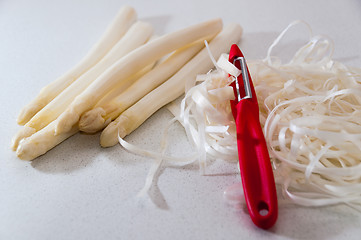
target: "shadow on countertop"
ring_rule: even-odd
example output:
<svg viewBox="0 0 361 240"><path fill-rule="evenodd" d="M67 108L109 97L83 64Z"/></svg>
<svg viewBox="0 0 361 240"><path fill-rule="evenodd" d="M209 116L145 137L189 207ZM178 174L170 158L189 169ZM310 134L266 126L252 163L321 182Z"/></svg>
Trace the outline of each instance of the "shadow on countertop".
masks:
<svg viewBox="0 0 361 240"><path fill-rule="evenodd" d="M99 145L99 134L90 135L79 133L77 133L52 149L45 154L35 159L31 162L31 166L36 169L42 172L53 173L67 173L75 171L86 167L91 164L98 154L100 146Z"/></svg>

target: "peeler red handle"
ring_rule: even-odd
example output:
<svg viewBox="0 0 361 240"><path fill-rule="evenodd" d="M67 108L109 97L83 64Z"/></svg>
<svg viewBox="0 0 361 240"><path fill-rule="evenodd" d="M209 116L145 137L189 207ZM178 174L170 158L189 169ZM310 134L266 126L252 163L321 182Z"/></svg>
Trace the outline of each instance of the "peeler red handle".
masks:
<svg viewBox="0 0 361 240"><path fill-rule="evenodd" d="M252 220L256 226L266 229L269 228L276 222L278 215L278 207L276 190L274 178L268 151L266 143L259 120L259 109L256 95L248 69L246 69L249 77L249 83L252 94L252 98L243 98L239 101L235 100L230 102L237 129L237 135L238 155L243 188L248 210ZM237 45L233 45L230 50L229 61L233 63L234 59L244 56ZM240 88L244 88L243 81L237 81ZM238 78L243 78L241 74ZM236 95L235 85L233 84Z"/></svg>
<svg viewBox="0 0 361 240"><path fill-rule="evenodd" d="M238 152L239 156L239 162L244 193L249 213L253 222L259 227L266 229L274 225L277 219L278 213L278 206L274 178L270 162L269 155L264 137L259 121L259 114L258 109L250 99L244 99L236 105L238 115L236 119Z"/></svg>

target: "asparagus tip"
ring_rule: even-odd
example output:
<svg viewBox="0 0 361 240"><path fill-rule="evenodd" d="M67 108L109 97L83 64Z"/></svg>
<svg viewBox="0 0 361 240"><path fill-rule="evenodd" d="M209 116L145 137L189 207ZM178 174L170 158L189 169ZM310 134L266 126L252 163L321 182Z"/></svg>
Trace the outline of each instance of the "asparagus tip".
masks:
<svg viewBox="0 0 361 240"><path fill-rule="evenodd" d="M79 121L79 127L80 131L86 132L89 133L94 133L104 128L106 123L106 121L103 116L107 115L106 114L105 110L101 107L97 107L97 108L91 110L87 112L82 115ZM109 123L108 120L107 123Z"/></svg>
<svg viewBox="0 0 361 240"><path fill-rule="evenodd" d="M103 147L111 147L117 144L118 142L118 133L119 129L118 128L118 124L115 122L111 122L102 132L100 138L100 145Z"/></svg>
<svg viewBox="0 0 361 240"><path fill-rule="evenodd" d="M15 136L14 136L12 140L12 144L11 147L13 151L17 151L16 150L18 147L21 140L30 136L36 132L36 129L32 128L33 127L24 126L23 128L19 130Z"/></svg>
<svg viewBox="0 0 361 240"><path fill-rule="evenodd" d="M20 125L25 125L39 110L43 108L43 106L39 104L30 103L21 110L17 118L17 123Z"/></svg>
<svg viewBox="0 0 361 240"><path fill-rule="evenodd" d="M19 145L16 151L16 154L19 159L24 160L30 161L31 160L35 158L34 155L34 149L32 147L28 147L31 145L27 144L26 145L26 141L22 141Z"/></svg>

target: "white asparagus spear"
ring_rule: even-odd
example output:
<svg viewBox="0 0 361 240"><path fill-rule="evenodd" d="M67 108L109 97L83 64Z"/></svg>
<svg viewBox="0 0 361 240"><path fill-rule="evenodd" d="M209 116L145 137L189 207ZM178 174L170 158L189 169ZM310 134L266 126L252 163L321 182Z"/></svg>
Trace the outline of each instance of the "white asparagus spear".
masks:
<svg viewBox="0 0 361 240"><path fill-rule="evenodd" d="M122 138L129 134L138 127L157 110L182 95L184 92L186 82L195 79L197 74L205 73L211 69L213 65L206 49L204 49L199 53L182 68L177 73L164 83L145 96L135 104L122 113L117 119L109 124L103 131L100 138L100 143L102 147L108 147L116 145L118 142L118 134ZM215 38L210 42L209 47L214 57L217 58L223 53L228 51L232 43L238 43L242 34L242 28L237 24L231 24L226 28Z"/></svg>
<svg viewBox="0 0 361 240"><path fill-rule="evenodd" d="M169 78L185 64L198 52L204 47L204 43L201 41L187 46L176 51L164 61L135 82L123 92L109 102L102 104L97 103L98 107L84 113L81 117L79 123L79 129L84 132L93 133L103 129L110 121L115 119L122 112L132 105L141 98Z"/></svg>
<svg viewBox="0 0 361 240"><path fill-rule="evenodd" d="M96 80L80 95L75 99L67 110L58 117L56 128L56 135L70 130L74 124L78 123L80 115L94 107L95 104L108 92L114 87L114 85L130 76L145 66L167 54L175 50L185 46L191 43L217 34L222 28L222 19L215 19L194 25L184 29L165 35L138 48L126 56L120 59L114 64Z"/></svg>
<svg viewBox="0 0 361 240"><path fill-rule="evenodd" d="M99 76L116 61L127 54L148 41L153 32L153 27L148 23L137 21L128 31L108 53L104 58L88 71L82 75L68 87L64 90L27 122L23 128L19 130L12 140L12 149L15 151L20 140L29 136L41 129L57 118L62 112L64 112L74 99L80 94Z"/></svg>
<svg viewBox="0 0 361 240"><path fill-rule="evenodd" d="M125 7L121 8L117 15L98 42L92 47L88 53L77 65L53 82L42 88L39 94L27 105L21 110L17 120L18 124L23 125L26 123L40 110L60 93L81 75L102 59L106 54L119 40L126 32L135 21L137 17L134 9L126 5Z"/></svg>

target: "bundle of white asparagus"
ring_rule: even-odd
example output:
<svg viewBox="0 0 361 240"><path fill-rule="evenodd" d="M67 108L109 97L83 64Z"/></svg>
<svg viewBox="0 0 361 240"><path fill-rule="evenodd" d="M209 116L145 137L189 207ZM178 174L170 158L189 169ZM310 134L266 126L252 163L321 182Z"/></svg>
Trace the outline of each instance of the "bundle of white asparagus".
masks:
<svg viewBox="0 0 361 240"><path fill-rule="evenodd" d="M210 42L209 49L216 58L228 50L231 43L238 43L242 34L242 28L237 24L231 24L222 30L222 19L214 19L201 23L158 37L153 37L153 29L150 24L137 20L136 12L133 8L126 6L121 9L102 37L84 58L81 62L72 69L42 89L36 98L27 105L21 112L17 120L20 125L24 125L14 137L12 141L12 148L20 159L31 160L45 153L63 141L79 131L91 133L103 130L100 141L101 146L106 147L114 146L118 141L118 136L123 137L129 134L139 126L157 110L182 95L184 91L186 82L195 79L197 74L205 73L212 68L212 63L204 46L204 41Z"/></svg>

